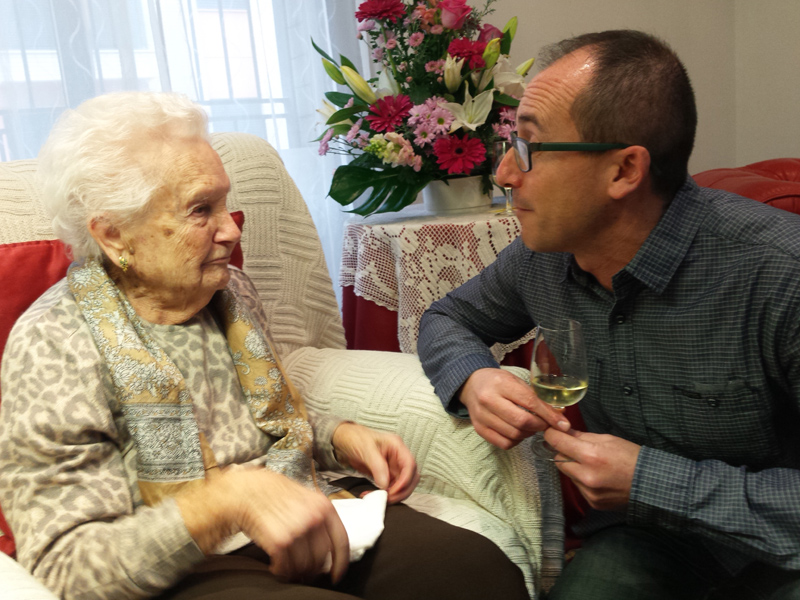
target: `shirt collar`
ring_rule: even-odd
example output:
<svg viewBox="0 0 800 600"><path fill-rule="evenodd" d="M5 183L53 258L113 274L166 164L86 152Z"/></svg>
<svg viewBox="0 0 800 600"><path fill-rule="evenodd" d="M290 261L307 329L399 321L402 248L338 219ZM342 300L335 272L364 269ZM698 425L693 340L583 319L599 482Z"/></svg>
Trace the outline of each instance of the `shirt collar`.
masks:
<svg viewBox="0 0 800 600"><path fill-rule="evenodd" d="M687 176L686 180L653 230L633 258L623 270L640 281L658 294L662 293L683 261L706 215L705 202L699 191L700 189L691 177Z"/></svg>

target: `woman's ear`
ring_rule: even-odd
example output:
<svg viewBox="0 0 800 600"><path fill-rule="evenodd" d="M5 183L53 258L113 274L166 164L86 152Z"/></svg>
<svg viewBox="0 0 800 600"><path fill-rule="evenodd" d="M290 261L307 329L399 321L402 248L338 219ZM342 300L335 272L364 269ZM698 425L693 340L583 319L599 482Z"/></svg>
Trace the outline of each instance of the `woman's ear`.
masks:
<svg viewBox="0 0 800 600"><path fill-rule="evenodd" d="M89 232L104 253L113 264L120 266L120 258L129 253L128 245L122 237L121 231L104 215L91 217L88 224Z"/></svg>
<svg viewBox="0 0 800 600"><path fill-rule="evenodd" d="M612 167L612 171L608 181L608 193L611 198L619 199L641 189L642 185L649 181L650 154L648 150L642 146L629 146L629 147L615 151Z"/></svg>

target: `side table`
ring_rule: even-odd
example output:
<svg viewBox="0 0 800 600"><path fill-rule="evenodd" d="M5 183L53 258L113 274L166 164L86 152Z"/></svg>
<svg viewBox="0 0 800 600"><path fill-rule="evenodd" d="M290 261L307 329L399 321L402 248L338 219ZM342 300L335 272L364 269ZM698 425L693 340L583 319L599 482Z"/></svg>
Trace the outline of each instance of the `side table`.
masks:
<svg viewBox="0 0 800 600"><path fill-rule="evenodd" d="M430 304L476 275L495 260L497 254L520 234L519 222L515 216L497 213L498 206L473 210L455 211L442 215L432 215L421 205L412 205L397 213L351 219L345 229L340 281L343 288L343 317L349 347L364 349L397 349L406 353L415 353L420 318ZM397 347L387 338L395 334L397 339ZM394 319L390 326L387 319Z"/></svg>

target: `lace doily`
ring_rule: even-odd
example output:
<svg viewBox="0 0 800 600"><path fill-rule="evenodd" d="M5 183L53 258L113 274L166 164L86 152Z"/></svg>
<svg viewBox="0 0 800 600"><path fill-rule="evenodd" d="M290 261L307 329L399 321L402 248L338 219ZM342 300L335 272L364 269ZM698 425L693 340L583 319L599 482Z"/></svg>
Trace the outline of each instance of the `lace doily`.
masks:
<svg viewBox="0 0 800 600"><path fill-rule="evenodd" d="M519 222L515 216L490 212L498 208L454 212L444 215L431 215L420 205L411 205L399 213L352 220L345 229L340 282L341 286L353 286L355 294L398 313L398 338L401 352L416 353L419 324L422 314L432 303L468 280L494 261L498 253L520 234ZM495 356L500 357L526 340L527 336L515 344L494 348Z"/></svg>

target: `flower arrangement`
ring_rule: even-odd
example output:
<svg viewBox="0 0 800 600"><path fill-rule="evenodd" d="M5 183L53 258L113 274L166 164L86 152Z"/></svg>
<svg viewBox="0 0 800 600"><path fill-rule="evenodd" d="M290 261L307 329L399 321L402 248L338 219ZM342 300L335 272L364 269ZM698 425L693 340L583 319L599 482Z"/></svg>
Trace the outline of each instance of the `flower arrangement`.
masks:
<svg viewBox="0 0 800 600"><path fill-rule="evenodd" d="M491 148L494 141L510 137L519 100L524 90L524 78L533 63L533 58L512 69L508 55L518 24L514 16L502 30L482 22L495 0L488 0L480 11L458 0L364 0L355 13L360 37L367 43L379 76L365 80L347 57L334 60L314 44L314 48L321 54L324 68L333 81L348 88L350 92L328 92L321 113L326 120L326 131L318 138L320 154L335 152L352 156L353 160L335 171L329 195L344 207L351 204L371 188L367 200L351 211L364 216L374 213L397 211L412 203L418 194L430 181L477 175L482 176L484 193L491 190Z"/></svg>

